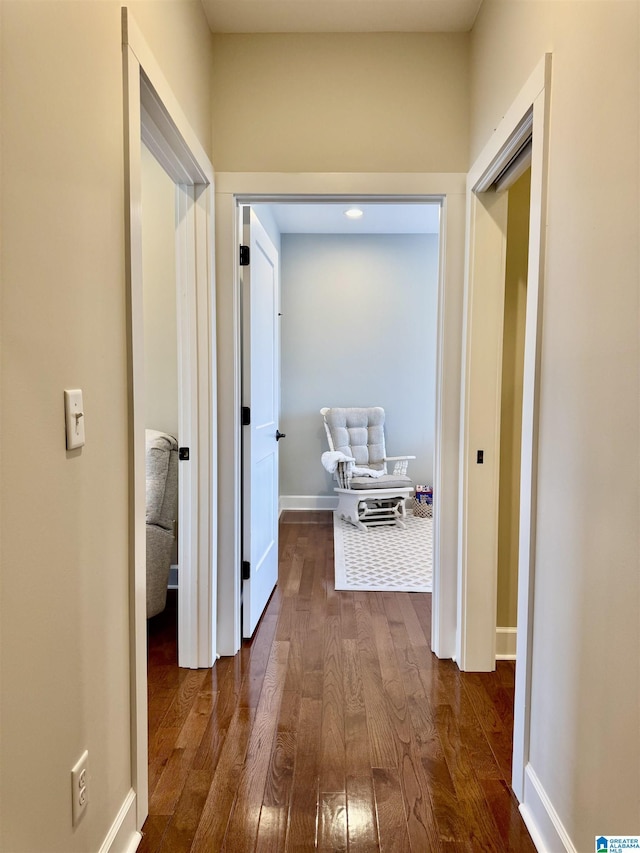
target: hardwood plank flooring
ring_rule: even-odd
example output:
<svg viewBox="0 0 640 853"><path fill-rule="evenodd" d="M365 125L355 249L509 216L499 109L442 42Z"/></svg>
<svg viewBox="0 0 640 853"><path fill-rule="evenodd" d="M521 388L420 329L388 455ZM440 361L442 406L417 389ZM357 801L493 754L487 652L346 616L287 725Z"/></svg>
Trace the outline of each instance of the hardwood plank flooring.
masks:
<svg viewBox="0 0 640 853"><path fill-rule="evenodd" d="M221 658L212 670L179 670L176 661L176 601L171 593L166 611L149 621L149 758L150 814L144 827L139 853L253 853L303 853L307 851L387 853L536 853L510 788L514 665L502 661L494 674L464 674L450 661L439 661L430 651L431 596L427 594L336 592L333 585L333 533L330 513L284 513L280 525L280 580L254 635L235 658Z"/></svg>

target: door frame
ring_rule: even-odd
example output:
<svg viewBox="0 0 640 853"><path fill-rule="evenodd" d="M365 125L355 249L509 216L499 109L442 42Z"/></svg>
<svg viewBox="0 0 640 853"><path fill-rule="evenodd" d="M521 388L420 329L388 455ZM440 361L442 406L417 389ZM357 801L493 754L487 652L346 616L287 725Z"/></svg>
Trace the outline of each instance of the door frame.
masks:
<svg viewBox="0 0 640 853"><path fill-rule="evenodd" d="M218 400L219 406L219 488L228 498L219 504L218 601L225 604L218 613L218 649L221 655L234 655L240 647L241 505L241 398L240 301L238 205L288 201L392 202L438 201L441 205L438 313L434 489L439 498L434 520L434 582L432 628L432 649L440 658L453 658L456 646L456 624L457 578L460 397L465 183L465 173L294 173L218 173L216 177L216 201L217 281L228 284L217 288L218 358L228 369L219 376Z"/></svg>
<svg viewBox="0 0 640 853"><path fill-rule="evenodd" d="M496 177L513 156L513 145L528 118L532 119L531 187L522 421L517 641L512 788L521 803L524 797L525 774L529 756L535 556L537 452L542 309L545 241L547 161L551 68L551 54L545 54L469 172L467 183L468 233L466 247L464 364L462 415L460 514L460 557L458 591L458 663L462 670L490 671L496 668L497 525L502 345L502 322L504 307L504 263L507 204L506 194L481 191ZM477 468L476 450L485 449L483 470Z"/></svg>
<svg viewBox="0 0 640 853"><path fill-rule="evenodd" d="M146 559L144 334L143 313L141 183L141 146L144 141L177 185L177 275L180 311L179 336L190 330L188 357L181 360L179 380L186 394L181 426L189 437L193 466L185 481L187 493L181 496L190 502L191 555L193 569L189 577L179 577L181 666L210 667L216 658L216 571L217 535L215 394L214 231L214 187L212 166L129 10L122 7L122 31L124 106L125 244L129 410L130 611L132 783L136 796L136 825L141 829L148 812Z"/></svg>

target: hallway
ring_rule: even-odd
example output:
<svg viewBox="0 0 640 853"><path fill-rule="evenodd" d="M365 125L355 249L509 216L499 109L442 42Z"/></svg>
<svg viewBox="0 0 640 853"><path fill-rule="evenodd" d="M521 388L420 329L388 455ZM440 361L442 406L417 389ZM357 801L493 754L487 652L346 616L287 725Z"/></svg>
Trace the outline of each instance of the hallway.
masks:
<svg viewBox="0 0 640 853"><path fill-rule="evenodd" d="M284 513L280 527L280 580L254 637L235 658L221 658L213 670L178 670L175 664L175 621L171 606L149 625L149 750L150 814L143 829L142 853L273 851L411 851L416 852L535 851L509 787L514 666L503 661L492 674L461 674L452 661L438 661L429 650L431 595L423 594L334 592L333 586L333 538L329 513Z"/></svg>

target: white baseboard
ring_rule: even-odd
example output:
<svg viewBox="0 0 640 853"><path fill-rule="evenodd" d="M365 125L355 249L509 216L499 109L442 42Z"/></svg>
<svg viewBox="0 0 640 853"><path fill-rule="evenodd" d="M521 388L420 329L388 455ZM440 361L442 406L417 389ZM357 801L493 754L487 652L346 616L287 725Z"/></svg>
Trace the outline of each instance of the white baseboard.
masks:
<svg viewBox="0 0 640 853"><path fill-rule="evenodd" d="M579 853L576 848L535 772L530 764L526 764L525 773L524 800L520 807L521 814L534 843L539 853Z"/></svg>
<svg viewBox="0 0 640 853"><path fill-rule="evenodd" d="M281 495L279 499L279 504L280 512L287 510L298 511L327 510L332 511L337 508L338 498L333 496L293 495Z"/></svg>
<svg viewBox="0 0 640 853"><path fill-rule="evenodd" d="M142 839L142 835L136 828L136 795L134 790L130 789L107 835L100 848L99 853L135 853Z"/></svg>
<svg viewBox="0 0 640 853"><path fill-rule="evenodd" d="M516 651L517 627L498 627L496 630L496 660L516 660Z"/></svg>

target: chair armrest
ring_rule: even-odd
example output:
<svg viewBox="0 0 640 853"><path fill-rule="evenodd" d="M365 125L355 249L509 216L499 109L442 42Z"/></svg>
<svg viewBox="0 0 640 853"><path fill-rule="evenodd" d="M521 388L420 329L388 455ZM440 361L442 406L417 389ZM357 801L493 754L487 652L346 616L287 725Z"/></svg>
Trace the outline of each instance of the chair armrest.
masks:
<svg viewBox="0 0 640 853"><path fill-rule="evenodd" d="M352 476L352 470L356 459L348 456L340 451L328 451L323 453L321 459L323 467L330 473L333 474L334 478L338 483L340 488L350 488L350 483Z"/></svg>
<svg viewBox="0 0 640 853"><path fill-rule="evenodd" d="M347 458L342 461L338 462L335 474L335 478L339 488L344 488L348 489L351 488L352 470L354 466L355 460L354 458Z"/></svg>
<svg viewBox="0 0 640 853"><path fill-rule="evenodd" d="M330 473L335 473L338 464L345 462L350 463L356 462L353 458L348 456L340 451L327 451L322 453L321 460L323 467Z"/></svg>
<svg viewBox="0 0 640 853"><path fill-rule="evenodd" d="M396 476L407 476L408 462L411 460L416 459L416 456L408 455L410 456L391 456L385 457L385 462L394 462L393 471L392 473Z"/></svg>

